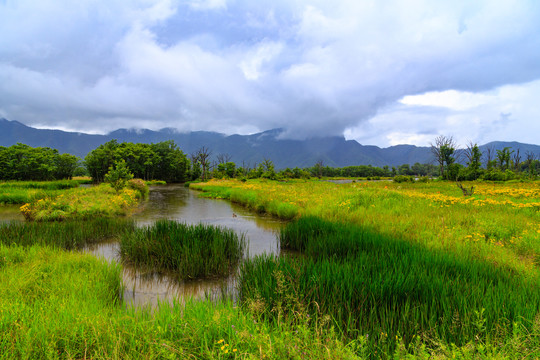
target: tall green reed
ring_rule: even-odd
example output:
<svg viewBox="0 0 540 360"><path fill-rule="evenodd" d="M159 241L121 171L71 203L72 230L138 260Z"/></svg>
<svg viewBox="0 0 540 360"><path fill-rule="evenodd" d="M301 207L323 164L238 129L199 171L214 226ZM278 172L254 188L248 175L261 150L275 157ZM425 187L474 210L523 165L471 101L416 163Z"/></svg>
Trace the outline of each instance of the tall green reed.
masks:
<svg viewBox="0 0 540 360"><path fill-rule="evenodd" d="M496 341L507 339L512 333L512 323L519 322L530 328L540 313L540 279L518 276L509 268L495 266L485 261L427 249L419 245L381 235L364 228L307 217L289 224L280 233L281 247L301 251L301 256L283 257L265 256L246 261L242 264L239 283L241 300L245 304L253 303L254 299L264 304L262 314L271 319L276 319L276 314L285 313L298 314L302 308L313 317L329 314L348 339L366 335L372 348L384 348L391 354L400 338L408 344L417 336L422 336L425 342L435 339L459 345L472 341Z"/></svg>
<svg viewBox="0 0 540 360"><path fill-rule="evenodd" d="M231 230L206 224L190 225L168 220L159 220L154 224L125 234L121 239L121 254L128 261L137 265L143 265L165 271L175 271L180 278L187 279L228 275L233 267L237 264L242 257L247 244L243 235L239 236Z"/></svg>

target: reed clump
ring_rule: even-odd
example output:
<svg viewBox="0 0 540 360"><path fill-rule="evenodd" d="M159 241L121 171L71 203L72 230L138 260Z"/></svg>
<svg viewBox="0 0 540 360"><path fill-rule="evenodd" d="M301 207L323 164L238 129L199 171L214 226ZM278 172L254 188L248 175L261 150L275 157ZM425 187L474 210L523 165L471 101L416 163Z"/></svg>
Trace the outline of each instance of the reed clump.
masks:
<svg viewBox="0 0 540 360"><path fill-rule="evenodd" d="M242 264L239 283L241 300L246 307L256 299L263 304L261 315L275 322L282 316L296 317L303 312L314 319L329 315L347 339L355 339L364 335L370 351L382 350L387 354L393 354L399 346L409 347L415 340L427 345L435 340L444 344L454 344L459 347L472 343L491 344L512 342L515 326L523 327L525 333L534 334L534 325L540 316L540 282L538 277L527 278L518 275L510 268L502 266L496 267L489 262L431 249L353 225L330 222L314 217L305 217L286 226L280 234L281 247L301 252L301 256L284 257L266 256L248 260ZM537 334L528 340L538 343L540 339Z"/></svg>
<svg viewBox="0 0 540 360"><path fill-rule="evenodd" d="M206 224L190 225L168 220L160 220L152 225L137 229L122 236L120 244L122 257L128 262L153 268L162 271L174 271L181 279L190 279L221 276L227 276L243 256L246 245L244 235L239 236L231 230Z"/></svg>

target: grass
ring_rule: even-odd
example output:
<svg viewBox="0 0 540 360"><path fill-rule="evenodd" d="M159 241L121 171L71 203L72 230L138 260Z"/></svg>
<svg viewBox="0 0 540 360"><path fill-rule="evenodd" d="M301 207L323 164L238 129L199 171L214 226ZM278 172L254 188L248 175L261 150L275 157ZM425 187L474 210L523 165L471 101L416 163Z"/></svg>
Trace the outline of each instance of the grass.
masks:
<svg viewBox="0 0 540 360"><path fill-rule="evenodd" d="M239 237L231 230L204 224L190 225L168 220L160 220L152 225L125 233L121 239L121 253L124 259L135 265L141 265L164 271L174 271L181 279L189 279L220 276L227 276L242 257L246 246L244 236Z"/></svg>
<svg viewBox="0 0 540 360"><path fill-rule="evenodd" d="M75 188L79 186L80 182L73 180L63 180L61 181L45 181L41 182L33 181L20 181L0 182L0 204L22 204L31 202L50 197L55 197L60 194L63 190Z"/></svg>
<svg viewBox="0 0 540 360"><path fill-rule="evenodd" d="M455 184L444 182L412 183L370 182L342 184L311 181L270 182L229 180L191 185L208 196L233 199L233 194L244 193L244 203L251 208L267 210L269 203L286 204L296 209L294 216L299 222L288 226L281 236L282 247L301 252L291 258L260 257L244 263L241 270L241 298L245 307L260 309L257 313L272 322L302 318L322 319L327 315L346 339L359 341L372 357L390 356L394 353L450 357L494 357L507 358L540 356L540 299L540 230L538 226L540 213L540 182L530 182L505 184L475 183L475 194L465 198Z"/></svg>
<svg viewBox="0 0 540 360"><path fill-rule="evenodd" d="M122 288L119 265L100 260L90 255L62 250L45 245L17 245L18 233L4 234L0 246L0 359L169 359L273 359L296 358L325 359L355 359L352 348L335 339L332 329L320 328L313 330L303 325L283 324L278 327L254 318L229 300L215 303L210 301L188 302L184 305L163 303L154 309L126 307L122 305ZM47 228L49 223L33 223L24 226ZM57 223L59 232L69 222ZM37 239L34 244L43 244Z"/></svg>
<svg viewBox="0 0 540 360"><path fill-rule="evenodd" d="M490 343L504 343L512 338L513 325L518 323L528 332L537 334L530 340L540 346L540 334L535 327L540 327L540 284L537 279L520 278L507 268L495 268L489 263L472 258L458 257L452 253L428 250L419 245L395 239L355 226L333 223L311 217L304 217L282 229L280 237L282 248L300 251L305 257L262 257L246 261L241 268L240 291L242 301L247 304L258 298L266 305L263 314L274 321L280 317L304 312L315 318L322 315L329 315L347 337L352 339L367 335L369 348L373 353L377 350L392 354L400 341L408 347L418 335L424 343L432 339L460 346L473 342Z"/></svg>
<svg viewBox="0 0 540 360"><path fill-rule="evenodd" d="M329 221L344 222L364 226L376 232L407 241L421 244L429 248L470 255L490 261L498 266L510 266L523 275L538 273L540 264L540 230L538 226L540 218L540 182L503 184L491 183L475 183L475 194L471 197L464 197L454 183L442 182L416 183L364 182L341 184L317 181L294 181L286 182L221 180L191 185L192 188L201 190L210 197L231 198L231 193L245 193L252 200L246 205L252 208L267 208L266 203L282 204L295 209L294 217L315 216Z"/></svg>
<svg viewBox="0 0 540 360"><path fill-rule="evenodd" d="M82 248L85 245L100 242L115 237L120 237L122 233L132 231L135 227L134 222L126 219L98 218L84 221L50 222L12 222L0 225L0 244L8 245L29 246L38 245L59 248L69 250Z"/></svg>
<svg viewBox="0 0 540 360"><path fill-rule="evenodd" d="M144 196L140 191L129 188L124 188L118 193L107 184L103 184L87 188L79 188L66 190L56 196L43 198L26 204L21 207L21 211L27 220L44 221L53 221L71 219L91 219L97 217L115 217L128 215L137 206L139 202Z"/></svg>

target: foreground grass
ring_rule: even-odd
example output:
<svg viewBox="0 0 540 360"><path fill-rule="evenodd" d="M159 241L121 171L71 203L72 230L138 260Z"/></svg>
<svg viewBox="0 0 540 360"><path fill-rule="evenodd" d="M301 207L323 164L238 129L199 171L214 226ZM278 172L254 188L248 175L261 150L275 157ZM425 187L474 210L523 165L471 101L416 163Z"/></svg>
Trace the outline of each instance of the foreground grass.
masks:
<svg viewBox="0 0 540 360"><path fill-rule="evenodd" d="M0 244L0 359L131 359L282 359L291 358L336 359L355 358L350 348L336 340L331 331L311 330L304 326L283 324L279 328L259 321L227 301L213 303L209 301L199 302L190 302L186 305L172 304L161 304L156 310L121 307L120 267L113 263L107 263L92 256L39 246L22 247L14 245L8 246Z"/></svg>
<svg viewBox="0 0 540 360"><path fill-rule="evenodd" d="M537 279L517 277L506 268L495 268L489 263L440 251L430 251L419 245L387 237L355 226L333 223L311 217L304 217L281 230L281 248L299 251L306 256L282 257L261 257L246 261L241 267L240 294L243 302L250 303L257 301L264 305L260 314L274 321L298 313L304 313L319 321L328 314L348 338L366 337L366 344L372 353L392 353L401 341L408 346L418 337L423 344L436 340L444 344L501 344L509 342L513 335L514 326L518 326L531 335L529 347L540 347L540 284Z"/></svg>
<svg viewBox="0 0 540 360"><path fill-rule="evenodd" d="M160 220L152 225L129 232L124 233L120 242L121 253L123 258L133 264L149 267L163 271L174 271L181 279L190 279L228 275L242 257L247 244L243 236L239 236L231 230L204 224L190 225L168 220Z"/></svg>

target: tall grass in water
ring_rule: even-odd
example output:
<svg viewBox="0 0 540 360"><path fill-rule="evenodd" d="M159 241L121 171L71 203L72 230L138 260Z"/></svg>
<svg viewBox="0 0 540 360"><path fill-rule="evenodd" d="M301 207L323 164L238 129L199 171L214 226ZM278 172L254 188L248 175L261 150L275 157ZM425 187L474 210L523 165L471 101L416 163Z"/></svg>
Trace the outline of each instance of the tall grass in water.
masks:
<svg viewBox="0 0 540 360"><path fill-rule="evenodd" d="M231 230L204 224L189 225L169 220L159 220L155 224L124 234L121 240L121 254L128 261L135 264L148 266L161 270L178 272L178 277L186 279L227 275L233 266L237 264L242 257L246 246L245 236L239 236Z"/></svg>
<svg viewBox="0 0 540 360"><path fill-rule="evenodd" d="M512 341L514 323L518 323L534 336L529 340L540 344L540 282L538 277L529 278L518 276L508 267L497 267L492 264L478 259L459 257L455 254L427 249L419 245L391 238L354 226L328 222L320 219L306 217L285 227L279 236L282 247L301 251L305 256L276 258L272 256L254 258L243 263L239 282L241 299L245 305L257 301L264 304L261 314L269 319L306 312L312 316L327 314L339 325L346 337L354 339L365 335L371 350L391 354L399 343L412 344L418 336L423 344L432 344L436 341L462 346L468 343L494 344Z"/></svg>
<svg viewBox="0 0 540 360"><path fill-rule="evenodd" d="M209 301L189 302L185 305L163 303L155 310L118 306L121 298L120 267L114 263L107 263L89 255L36 246L28 247L6 246L0 244L0 359L201 359L283 359L287 358L332 359L350 359L354 357L350 349L334 339L331 332L314 332L302 327L291 327L284 325L278 328L264 322L255 322L252 317L231 302L215 303Z"/></svg>
<svg viewBox="0 0 540 360"><path fill-rule="evenodd" d="M92 220L82 221L50 222L46 223L27 222L23 223L15 222L0 224L0 244L25 246L38 245L57 247L69 250L79 248L87 244L99 242L119 235L125 232L133 230L135 226L133 221L125 219L103 218L97 218Z"/></svg>

